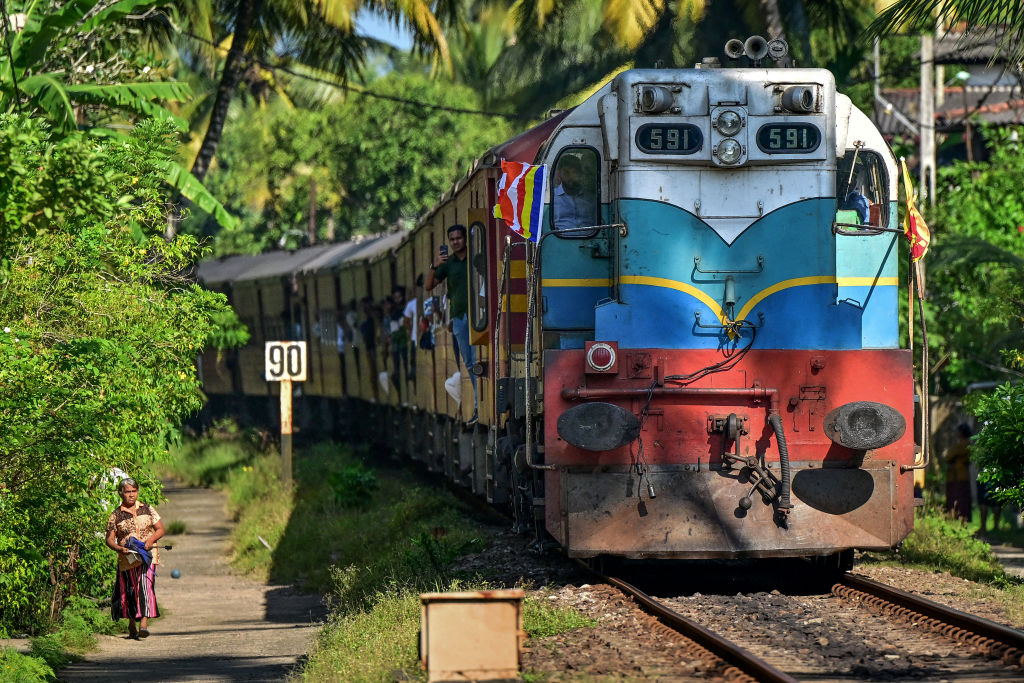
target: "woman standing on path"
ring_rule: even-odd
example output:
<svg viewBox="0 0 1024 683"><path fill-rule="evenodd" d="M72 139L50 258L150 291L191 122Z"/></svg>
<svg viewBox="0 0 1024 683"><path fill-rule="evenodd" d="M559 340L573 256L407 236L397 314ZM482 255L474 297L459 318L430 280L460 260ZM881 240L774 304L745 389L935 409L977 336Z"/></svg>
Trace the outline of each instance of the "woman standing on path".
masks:
<svg viewBox="0 0 1024 683"><path fill-rule="evenodd" d="M159 616L155 594L155 581L159 555L155 543L166 533L160 517L154 506L138 503L138 484L133 478L122 480L118 488L122 501L120 505L110 516L107 526L106 545L118 553L118 572L113 591L111 611L114 621L124 618L129 619L129 637L133 639L148 637L148 618ZM137 539L152 556L148 562L142 559L128 547L131 538ZM139 620L138 630L135 621Z"/></svg>

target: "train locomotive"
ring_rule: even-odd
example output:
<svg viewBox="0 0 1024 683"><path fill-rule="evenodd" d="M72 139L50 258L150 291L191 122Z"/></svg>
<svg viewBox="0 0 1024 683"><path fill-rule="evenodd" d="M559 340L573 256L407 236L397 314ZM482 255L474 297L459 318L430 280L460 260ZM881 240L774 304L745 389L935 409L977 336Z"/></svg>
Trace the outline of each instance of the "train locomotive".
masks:
<svg viewBox="0 0 1024 683"><path fill-rule="evenodd" d="M836 89L832 73L818 68L721 67L713 59L692 69L635 69L620 73L585 102L488 151L413 229L347 242L200 264L200 280L225 292L254 335L250 346L220 358L209 352L200 363L204 387L215 403L244 400L271 407L276 386L262 377L264 341L306 338L310 347L309 379L299 390L296 421L332 427L412 459L512 512L518 527L550 536L572 557L676 558L817 557L839 565L850 563L853 549L889 549L913 528L915 458L913 365L910 351L899 346L897 166L877 128ZM464 225L468 240L468 313L476 363L461 368L452 346L439 289L426 293L415 285L452 225ZM503 159L546 165L548 176L539 243L529 243L493 215ZM372 303L388 296L403 284L419 312L407 357L381 343ZM470 372L476 377L479 422L470 425L473 408ZM444 387L454 379L461 384L461 403Z"/></svg>

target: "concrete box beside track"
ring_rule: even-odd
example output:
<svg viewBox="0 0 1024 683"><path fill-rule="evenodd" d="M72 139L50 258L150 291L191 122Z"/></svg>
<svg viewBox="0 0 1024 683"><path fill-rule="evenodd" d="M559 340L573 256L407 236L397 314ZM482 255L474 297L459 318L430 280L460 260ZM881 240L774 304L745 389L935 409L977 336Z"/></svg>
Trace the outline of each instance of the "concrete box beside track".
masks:
<svg viewBox="0 0 1024 683"><path fill-rule="evenodd" d="M523 590L508 590L480 591L421 594L420 662L428 672L428 681L476 681L519 680L520 649L525 636L522 618Z"/></svg>

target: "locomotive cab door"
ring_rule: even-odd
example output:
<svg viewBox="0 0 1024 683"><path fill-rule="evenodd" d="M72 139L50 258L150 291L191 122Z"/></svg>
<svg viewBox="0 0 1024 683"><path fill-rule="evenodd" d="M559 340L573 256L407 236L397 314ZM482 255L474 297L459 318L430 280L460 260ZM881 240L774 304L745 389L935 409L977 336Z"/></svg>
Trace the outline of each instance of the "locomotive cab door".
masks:
<svg viewBox="0 0 1024 683"><path fill-rule="evenodd" d="M548 202L542 235L551 231L568 230L565 234L551 237L544 242L542 252L541 301L546 348L582 348L584 341L593 339L596 306L611 296L614 272L615 236L605 231L578 231L588 226L609 223L607 169L600 150L603 144L600 127L577 127L564 129L558 133L546 156L550 171L548 186Z"/></svg>
<svg viewBox="0 0 1024 683"><path fill-rule="evenodd" d="M889 190L891 181L882 153L869 149L861 143L857 146L846 149L844 156L837 160L836 185L837 204L835 238L836 306L858 309L861 316L861 348L893 348L898 346L898 328L895 324L898 236L892 233L871 231L872 227L887 228L895 225L895 214L890 204Z"/></svg>

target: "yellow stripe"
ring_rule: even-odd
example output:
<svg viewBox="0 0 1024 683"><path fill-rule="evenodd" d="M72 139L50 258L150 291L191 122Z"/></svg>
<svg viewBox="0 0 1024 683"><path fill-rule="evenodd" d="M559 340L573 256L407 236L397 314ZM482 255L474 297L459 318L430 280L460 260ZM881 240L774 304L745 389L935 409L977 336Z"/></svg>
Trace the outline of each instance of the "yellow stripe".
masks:
<svg viewBox="0 0 1024 683"><path fill-rule="evenodd" d="M523 260L510 260L509 265L509 277L516 279L524 279L526 276L526 262Z"/></svg>
<svg viewBox="0 0 1024 683"><path fill-rule="evenodd" d="M690 284L668 279L648 276L623 276L620 281L624 284L634 284L655 286L677 290L692 295L711 309L723 324L727 322L720 304L713 299L706 293Z"/></svg>
<svg viewBox="0 0 1024 683"><path fill-rule="evenodd" d="M744 319L758 303L770 295L789 288L809 285L835 283L837 279L833 276L808 276L810 277L795 278L781 281L755 294L742 308L737 317L738 321Z"/></svg>
<svg viewBox="0 0 1024 683"><path fill-rule="evenodd" d="M770 295L789 288L818 284L837 284L841 286L866 286L887 285L896 286L899 278L849 277L837 278L833 276L811 276L809 277L797 278L781 281L757 293L743 306L736 319L742 320L750 313L757 304Z"/></svg>
<svg viewBox="0 0 1024 683"><path fill-rule="evenodd" d="M542 287L575 287L610 286L611 280L607 278L562 279L552 278L544 278L541 282Z"/></svg>
<svg viewBox="0 0 1024 683"><path fill-rule="evenodd" d="M741 321L751 312L756 305L769 296L780 291L795 287L819 284L837 284L844 287L861 286L898 286L898 277L842 277L838 279L834 276L810 276L781 281L755 294L741 309L736 319ZM646 285L667 288L687 293L705 304L719 319L723 324L727 321L721 305L705 292L687 283L663 278L644 276L624 276L619 280L623 284ZM610 279L595 278L591 279L562 279L544 278L541 286L553 287L610 286Z"/></svg>
<svg viewBox="0 0 1024 683"><path fill-rule="evenodd" d="M511 295L506 295L504 304L502 310L507 312L509 311L508 304L511 303L511 312L527 312L527 298L525 294L513 294Z"/></svg>
<svg viewBox="0 0 1024 683"><path fill-rule="evenodd" d="M865 286L898 286L898 277L841 277L837 279L837 284L842 287Z"/></svg>

